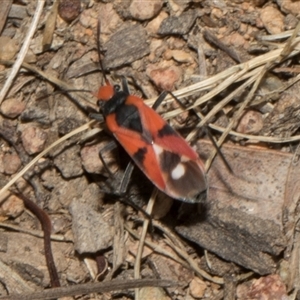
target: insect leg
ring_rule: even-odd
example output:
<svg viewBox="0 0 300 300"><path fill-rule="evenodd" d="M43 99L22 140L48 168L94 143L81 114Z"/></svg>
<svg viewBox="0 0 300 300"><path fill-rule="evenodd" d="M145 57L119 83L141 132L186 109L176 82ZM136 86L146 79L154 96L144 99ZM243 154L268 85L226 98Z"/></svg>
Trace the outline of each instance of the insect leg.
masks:
<svg viewBox="0 0 300 300"><path fill-rule="evenodd" d="M129 183L134 167L134 165L132 161L129 162L122 176L121 180L116 180L116 177L109 168L104 158L104 153L107 152L114 150L118 145L115 141L112 141L109 143L99 151L99 157L106 171L109 175L110 179L112 182L116 182L116 184L110 184L108 181L107 183L111 189L111 190L115 195L120 196L125 194L127 190Z"/></svg>
<svg viewBox="0 0 300 300"><path fill-rule="evenodd" d="M155 102L152 107L153 110L156 110L157 109L160 104L161 106L161 104L167 95L169 93L165 91L163 91L159 96Z"/></svg>
<svg viewBox="0 0 300 300"><path fill-rule="evenodd" d="M121 78L122 88L123 92L124 92L128 95L130 95L130 92L127 80L125 76L122 76Z"/></svg>
<svg viewBox="0 0 300 300"><path fill-rule="evenodd" d="M102 122L104 121L104 118L102 114L98 113L90 113L89 116L89 118L93 119L101 123Z"/></svg>
<svg viewBox="0 0 300 300"><path fill-rule="evenodd" d="M130 161L127 165L127 166L123 175L122 178L120 186L119 191L118 191L121 195L126 193L129 183L134 167L134 165L132 161Z"/></svg>
<svg viewBox="0 0 300 300"><path fill-rule="evenodd" d="M117 146L117 143L113 140L110 142L101 149L100 149L99 153L99 157L103 165L103 166L111 179L115 178L114 177L114 174L112 172L109 168L107 164L104 159L103 155L106 151L107 152L114 150Z"/></svg>

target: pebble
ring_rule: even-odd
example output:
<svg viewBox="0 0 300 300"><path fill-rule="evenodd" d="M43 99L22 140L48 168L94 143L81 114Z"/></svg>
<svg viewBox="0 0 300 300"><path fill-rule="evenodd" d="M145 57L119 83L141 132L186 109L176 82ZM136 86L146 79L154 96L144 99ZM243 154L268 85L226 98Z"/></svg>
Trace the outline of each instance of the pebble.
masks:
<svg viewBox="0 0 300 300"><path fill-rule="evenodd" d="M83 174L83 170L80 159L79 154L80 150L80 146L79 145L76 145L69 147L62 152L54 158L54 162L55 166L59 169L62 174L63 178L73 178L79 176Z"/></svg>
<svg viewBox="0 0 300 300"><path fill-rule="evenodd" d="M188 11L183 13L178 17L174 16L164 19L159 29L158 34L163 35L167 35L176 34L183 35L188 33L195 21L197 17L197 13L196 12L192 10L193 11Z"/></svg>
<svg viewBox="0 0 300 300"><path fill-rule="evenodd" d="M97 174L106 174L106 171L99 157L99 151L105 147L106 143L98 143L100 144L91 145L87 145L82 148L80 153L83 167L88 173ZM107 165L107 166L112 173L114 173L118 170L118 166L115 162L115 160L112 154L112 151L106 151L106 152L102 154L104 160Z"/></svg>
<svg viewBox="0 0 300 300"><path fill-rule="evenodd" d="M111 247L115 233L114 232L113 219L111 214L107 214L107 212L101 213L95 209L91 203L87 202L83 204L83 199L90 199L85 195L90 195L88 191L84 191L84 193L80 199L74 199L70 206L70 211L72 215L72 229L74 236L75 249L80 253L95 253Z"/></svg>
<svg viewBox="0 0 300 300"><path fill-rule="evenodd" d="M262 115L258 112L253 110L249 110L243 115L239 123L237 128L237 132L240 132L246 134L254 134L260 132L260 131L263 127L263 119Z"/></svg>
<svg viewBox="0 0 300 300"><path fill-rule="evenodd" d="M167 50L165 54L169 53L168 54L168 55L178 62L183 63L193 63L194 61L194 60L190 53L188 53L182 50Z"/></svg>
<svg viewBox="0 0 300 300"><path fill-rule="evenodd" d="M162 11L161 11L159 15L148 23L146 27L147 32L151 34L157 34L158 31L161 25L162 21L168 18L168 14L166 12Z"/></svg>
<svg viewBox="0 0 300 300"><path fill-rule="evenodd" d="M237 289L237 295L238 299L255 299L259 300L288 299L286 288L279 275L275 274L273 275L269 275L264 277L260 277L259 279L253 280L251 286L249 286L249 283L241 284Z"/></svg>
<svg viewBox="0 0 300 300"><path fill-rule="evenodd" d="M7 153L5 153L2 158L3 169L4 173L9 175L14 174L18 171L22 164L22 163L18 155L14 153L13 154Z"/></svg>
<svg viewBox="0 0 300 300"><path fill-rule="evenodd" d="M248 44L245 39L244 36L243 36L237 32L235 32L231 34L229 38L229 41L232 46L236 48L239 47L246 47Z"/></svg>
<svg viewBox="0 0 300 300"><path fill-rule="evenodd" d="M18 47L16 41L6 36L0 36L0 59L3 60L9 60L13 59L15 55L18 50Z"/></svg>
<svg viewBox="0 0 300 300"><path fill-rule="evenodd" d="M26 106L25 102L23 101L21 101L15 98L11 98L4 101L1 106L1 111L3 114L5 116L9 118L15 118L18 116L25 110Z"/></svg>
<svg viewBox="0 0 300 300"><path fill-rule="evenodd" d="M81 9L81 1L79 0L61 0L58 7L58 13L62 19L66 21L66 22L70 22L74 20L79 16Z"/></svg>
<svg viewBox="0 0 300 300"><path fill-rule="evenodd" d="M266 7L265 7L261 10L260 17L267 31L271 34L276 34L280 33L284 31L284 17L280 12L279 10L272 6L268 6Z"/></svg>
<svg viewBox="0 0 300 300"><path fill-rule="evenodd" d="M149 45L147 41L148 36L146 30L141 25L137 24L138 25L131 25L121 29L113 35L103 47L103 48L107 50L106 54L103 60L104 68L115 68L127 64L131 63L149 54Z"/></svg>
<svg viewBox="0 0 300 300"><path fill-rule="evenodd" d="M171 298L167 296L162 288L156 287L143 287L145 288L141 288L139 292L139 299L142 300L156 299L157 300L171 300Z"/></svg>
<svg viewBox="0 0 300 300"><path fill-rule="evenodd" d="M163 67L165 66L155 66L151 65L146 69L147 74L155 84L160 90L169 91L171 91L175 89L175 83L177 83L180 81L182 73L181 74L181 69L177 67L174 65Z"/></svg>
<svg viewBox="0 0 300 300"><path fill-rule="evenodd" d="M10 195L5 201L1 202L0 212L0 216L4 217L8 217L15 218L21 214L24 210L24 204L22 200L16 196L14 195Z"/></svg>
<svg viewBox="0 0 300 300"><path fill-rule="evenodd" d="M163 6L163 1L159 0L146 1L142 0L133 0L130 5L129 9L130 13L133 18L138 20L143 21L151 19L157 15L159 13Z"/></svg>
<svg viewBox="0 0 300 300"><path fill-rule="evenodd" d="M198 299L203 297L206 289L207 289L207 286L205 282L199 278L197 277L195 277L190 283L189 287L190 289L190 293L194 298Z"/></svg>
<svg viewBox="0 0 300 300"><path fill-rule="evenodd" d="M298 16L300 13L300 3L299 1L289 0L277 0L276 2L280 7L282 11L286 13L290 13L294 15L294 16Z"/></svg>
<svg viewBox="0 0 300 300"><path fill-rule="evenodd" d="M35 126L27 126L22 132L21 137L24 148L26 152L30 155L38 153L42 151L43 150L48 136L46 132L40 128Z"/></svg>

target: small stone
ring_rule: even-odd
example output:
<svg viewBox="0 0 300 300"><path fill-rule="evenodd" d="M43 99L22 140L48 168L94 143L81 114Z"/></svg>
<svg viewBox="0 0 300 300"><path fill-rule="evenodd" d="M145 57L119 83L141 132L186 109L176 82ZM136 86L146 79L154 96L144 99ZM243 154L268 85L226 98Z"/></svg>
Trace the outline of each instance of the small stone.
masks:
<svg viewBox="0 0 300 300"><path fill-rule="evenodd" d="M171 300L165 293L163 289L158 287L143 287L145 288L141 288L139 292L139 299L142 300L156 299L157 300Z"/></svg>
<svg viewBox="0 0 300 300"><path fill-rule="evenodd" d="M115 33L103 47L105 49L107 49L105 56L103 60L104 68L115 68L127 64L131 63L149 54L150 51L147 39L148 38L146 30L140 25L132 25L124 28Z"/></svg>
<svg viewBox="0 0 300 300"><path fill-rule="evenodd" d="M149 56L148 55L148 60L153 63L158 61L162 54L165 50L166 46L162 41L163 40L157 39L153 39L151 42L150 46L150 50L151 52Z"/></svg>
<svg viewBox="0 0 300 300"><path fill-rule="evenodd" d="M211 13L211 17L215 19L219 19L224 18L224 13L221 9L216 7L217 8L212 8Z"/></svg>
<svg viewBox="0 0 300 300"><path fill-rule="evenodd" d="M260 131L263 127L263 119L262 115L258 112L253 110L249 110L243 115L239 123L237 128L237 132L240 132L246 134L254 134L260 132Z"/></svg>
<svg viewBox="0 0 300 300"><path fill-rule="evenodd" d="M58 133L61 135L69 134L68 133L82 125L82 124L79 119L73 118L66 118L58 122Z"/></svg>
<svg viewBox="0 0 300 300"><path fill-rule="evenodd" d="M4 172L4 173L9 175L14 174L17 172L20 167L21 167L22 163L18 155L16 154L5 153L3 157L2 156L2 161Z"/></svg>
<svg viewBox="0 0 300 300"><path fill-rule="evenodd" d="M0 59L3 60L9 60L13 59L15 55L18 50L17 43L12 39L6 36L1 36L0 39Z"/></svg>
<svg viewBox="0 0 300 300"><path fill-rule="evenodd" d="M199 278L197 277L195 277L191 282L189 286L190 288L190 293L193 297L197 299L199 298L201 299L204 295L205 291L207 288L207 286L205 282Z"/></svg>
<svg viewBox="0 0 300 300"><path fill-rule="evenodd" d="M47 138L47 133L43 130L42 129L35 126L30 126L26 128L22 132L21 136L22 142L26 152L30 155L41 152L44 148Z"/></svg>
<svg viewBox="0 0 300 300"><path fill-rule="evenodd" d="M79 0L60 0L60 2L58 8L58 12L61 18L67 22L70 22L77 18L79 16L81 9L81 1Z"/></svg>
<svg viewBox="0 0 300 300"><path fill-rule="evenodd" d="M72 229L74 236L74 241L76 250L80 253L94 253L108 248L112 246L113 239L114 235L114 228L112 224L113 216L106 213L101 213L94 208L89 202L83 203L84 198L85 199L84 195L82 195L82 199L74 199L70 206L70 211L72 215Z"/></svg>
<svg viewBox="0 0 300 300"><path fill-rule="evenodd" d="M1 106L1 111L3 114L4 115L9 118L15 118L18 116L25 110L26 106L25 102L23 102L15 98L11 98L4 101Z"/></svg>
<svg viewBox="0 0 300 300"><path fill-rule="evenodd" d="M284 17L280 12L279 10L272 6L265 6L261 11L260 17L267 31L271 34L276 34L280 33L284 31Z"/></svg>
<svg viewBox="0 0 300 300"><path fill-rule="evenodd" d="M109 33L117 31L116 30L123 22L122 20L114 8L112 3L108 3L104 4L100 4L98 15L98 17L101 21L101 32L105 33ZM101 41L105 39L103 35L101 35Z"/></svg>
<svg viewBox="0 0 300 300"><path fill-rule="evenodd" d="M237 292L238 299L252 299L263 300L284 299L288 299L288 297L285 285L279 275L275 274L274 275L270 275L260 278L256 280L253 280L250 287L246 282L238 287Z"/></svg>
<svg viewBox="0 0 300 300"><path fill-rule="evenodd" d="M177 34L182 35L187 34L188 32L191 28L195 21L197 17L197 15L195 11L189 11L182 13L179 17L175 16L172 16L163 20L163 21L159 29L158 34L163 35Z"/></svg>
<svg viewBox="0 0 300 300"><path fill-rule="evenodd" d="M280 6L280 10L284 12L285 13L290 13L297 17L300 13L300 3L299 1L289 0L277 0L277 4Z"/></svg>
<svg viewBox="0 0 300 300"><path fill-rule="evenodd" d="M21 214L24 210L24 204L22 200L16 196L14 195L12 195L8 197L7 200L3 201L0 208L0 216L4 217L10 217L15 218Z"/></svg>
<svg viewBox="0 0 300 300"><path fill-rule="evenodd" d="M243 36L237 32L234 32L234 33L230 35L229 39L229 43L235 48L240 47L244 47L248 44L245 39L244 36Z"/></svg>
<svg viewBox="0 0 300 300"><path fill-rule="evenodd" d="M177 15L183 12L188 6L191 1L192 3L192 0L171 0L169 1L168 2L169 7L170 5L171 10L175 12ZM193 0L194 1L196 0Z"/></svg>
<svg viewBox="0 0 300 300"><path fill-rule="evenodd" d="M181 63L193 63L194 61L194 60L190 53L188 53L182 50L171 50L171 54L174 60Z"/></svg>
<svg viewBox="0 0 300 300"><path fill-rule="evenodd" d="M298 23L298 19L292 14L288 14L285 18L285 22L284 20L285 25L285 29L288 30L294 29L297 25Z"/></svg>
<svg viewBox="0 0 300 300"><path fill-rule="evenodd" d="M158 31L161 24L164 19L168 18L168 14L166 13L167 12L161 11L159 15L149 22L146 27L147 32L153 34L157 34Z"/></svg>
<svg viewBox="0 0 300 300"><path fill-rule="evenodd" d="M175 84L177 81L178 83L181 78L181 69L175 66L163 67L157 67L157 68L149 66L147 70L147 74L159 89L166 91L170 91L174 90L175 86Z"/></svg>
<svg viewBox="0 0 300 300"><path fill-rule="evenodd" d="M56 166L61 172L63 177L66 178L73 178L79 176L83 174L83 171L79 155L80 147L79 145L76 145L69 147L66 149L61 153L55 157L54 162Z"/></svg>
<svg viewBox="0 0 300 300"><path fill-rule="evenodd" d="M98 144L92 145L90 146L88 145L82 148L80 153L81 155L82 163L84 168L88 173L97 174L102 174L102 175L106 174L106 171L103 165L99 156L100 149L104 149L104 148L107 143L100 143ZM118 170L118 166L116 163L115 157L113 151L107 151L103 153L102 154L103 158L106 164L106 165L113 174Z"/></svg>
<svg viewBox="0 0 300 300"><path fill-rule="evenodd" d="M163 1L159 0L146 1L142 0L133 0L130 5L129 9L131 16L135 19L142 21L146 20L151 19L157 15L160 11L163 5Z"/></svg>
<svg viewBox="0 0 300 300"><path fill-rule="evenodd" d="M49 125L50 123L50 111L48 99L45 97L41 97L43 98L39 100L35 99L30 99L27 104L26 108L21 114L21 121L24 122L37 122L43 125Z"/></svg>

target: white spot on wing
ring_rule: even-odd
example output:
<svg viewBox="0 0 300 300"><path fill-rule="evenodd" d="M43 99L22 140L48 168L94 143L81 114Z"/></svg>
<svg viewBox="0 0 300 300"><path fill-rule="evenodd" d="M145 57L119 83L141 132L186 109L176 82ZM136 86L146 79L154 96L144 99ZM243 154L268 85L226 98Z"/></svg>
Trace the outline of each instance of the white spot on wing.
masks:
<svg viewBox="0 0 300 300"><path fill-rule="evenodd" d="M182 177L185 173L185 168L183 164L180 163L172 170L171 175L172 179L177 180Z"/></svg>
<svg viewBox="0 0 300 300"><path fill-rule="evenodd" d="M189 158L183 155L182 154L181 159L182 162L186 162L190 160Z"/></svg>
<svg viewBox="0 0 300 300"><path fill-rule="evenodd" d="M154 143L153 146L154 151L158 157L164 150L163 149L163 148Z"/></svg>

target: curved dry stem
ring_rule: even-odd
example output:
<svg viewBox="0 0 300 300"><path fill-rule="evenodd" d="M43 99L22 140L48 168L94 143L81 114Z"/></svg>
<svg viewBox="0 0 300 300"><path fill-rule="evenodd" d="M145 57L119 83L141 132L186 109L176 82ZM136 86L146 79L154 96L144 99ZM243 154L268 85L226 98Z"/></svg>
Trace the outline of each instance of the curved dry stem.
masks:
<svg viewBox="0 0 300 300"><path fill-rule="evenodd" d="M90 128L90 126L96 122L97 121L93 120L72 131L53 143L47 148L39 154L29 163L3 187L0 191L0 197L2 196L5 191L6 191L21 177L41 158L48 153L56 146L73 136L81 132Z"/></svg>

